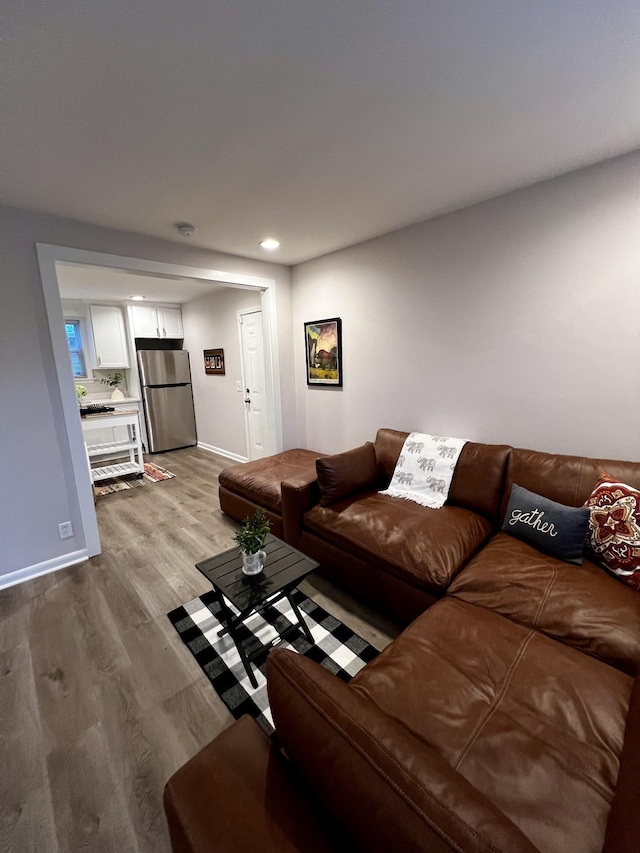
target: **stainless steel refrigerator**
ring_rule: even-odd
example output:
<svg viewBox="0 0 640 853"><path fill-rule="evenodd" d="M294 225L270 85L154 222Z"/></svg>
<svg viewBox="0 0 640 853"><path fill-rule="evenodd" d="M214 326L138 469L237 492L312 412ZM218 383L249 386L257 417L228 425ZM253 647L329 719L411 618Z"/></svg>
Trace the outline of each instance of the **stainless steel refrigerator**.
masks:
<svg viewBox="0 0 640 853"><path fill-rule="evenodd" d="M197 441L188 352L183 350L142 350L137 353L144 411L148 441L148 451L152 453L195 445Z"/></svg>

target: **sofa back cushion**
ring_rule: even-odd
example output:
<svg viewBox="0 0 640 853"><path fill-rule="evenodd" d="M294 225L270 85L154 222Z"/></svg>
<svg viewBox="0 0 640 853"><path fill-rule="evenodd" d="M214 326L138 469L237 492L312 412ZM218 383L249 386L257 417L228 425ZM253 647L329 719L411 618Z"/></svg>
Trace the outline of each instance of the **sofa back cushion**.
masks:
<svg viewBox="0 0 640 853"><path fill-rule="evenodd" d="M318 664L291 651L275 650L268 657L267 674L269 698L277 733L289 757L306 779L331 815L343 825L359 849L376 852L401 850L407 853L450 853L463 850L467 853L537 853L536 849L521 831L443 758L370 702Z"/></svg>
<svg viewBox="0 0 640 853"><path fill-rule="evenodd" d="M591 494L603 470L619 481L640 489L640 462L630 462L545 453L531 450L513 448L509 457L503 503L504 513L514 483L559 503L574 507L582 506Z"/></svg>
<svg viewBox="0 0 640 853"><path fill-rule="evenodd" d="M368 441L365 445L336 455L321 457L316 460L316 466L321 506L325 507L335 503L356 492L375 487L378 479L377 463L374 445Z"/></svg>
<svg viewBox="0 0 640 853"><path fill-rule="evenodd" d="M507 462L511 448L504 445L490 445L472 442L467 442L460 453L449 492L447 503L471 510L487 518L497 525L500 518L503 487ZM403 444L409 433L384 428L379 430L376 437L375 446L379 475L382 487L386 488L391 478Z"/></svg>
<svg viewBox="0 0 640 853"><path fill-rule="evenodd" d="M603 853L636 853L640 848L640 812L637 801L638 783L640 776L640 677L637 677L632 691L626 724L617 785L607 825Z"/></svg>

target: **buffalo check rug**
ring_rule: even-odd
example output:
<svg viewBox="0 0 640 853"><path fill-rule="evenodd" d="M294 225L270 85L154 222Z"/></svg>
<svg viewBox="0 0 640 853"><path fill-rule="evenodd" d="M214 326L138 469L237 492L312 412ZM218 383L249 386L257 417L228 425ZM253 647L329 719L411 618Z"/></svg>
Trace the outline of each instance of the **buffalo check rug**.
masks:
<svg viewBox="0 0 640 853"><path fill-rule="evenodd" d="M234 642L228 635L217 636L222 626L219 618L220 606L215 593L212 591L168 613L168 618L222 700L236 719L247 713L254 718L269 736L274 730L267 694L265 673L267 657L273 641L290 626L298 622L286 598L271 604L267 601L261 612L252 614L237 630L243 641L247 654L264 649L252 666L259 686L252 688ZM315 661L347 682L364 666L378 655L379 651L297 589L291 594L301 610L314 640L313 646L300 630L281 645ZM228 601L233 612L238 612Z"/></svg>

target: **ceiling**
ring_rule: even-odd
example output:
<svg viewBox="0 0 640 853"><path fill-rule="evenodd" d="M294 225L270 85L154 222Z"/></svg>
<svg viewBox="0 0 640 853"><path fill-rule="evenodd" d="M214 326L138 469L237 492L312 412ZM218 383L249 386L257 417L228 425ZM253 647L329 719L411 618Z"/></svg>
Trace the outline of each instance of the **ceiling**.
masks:
<svg viewBox="0 0 640 853"><path fill-rule="evenodd" d="M640 5L637 0L482 0L306 0L155 0L151 4L124 0L25 0L3 4L0 197L5 203L176 240L175 222L192 221L200 230L189 240L203 247L292 264L512 189L640 147ZM281 248L268 256L257 242L270 234L281 240Z"/></svg>
<svg viewBox="0 0 640 853"><path fill-rule="evenodd" d="M133 295L142 295L149 301L181 304L225 288L218 282L170 276L159 276L88 265L57 263L56 268L60 294L63 299L129 301Z"/></svg>

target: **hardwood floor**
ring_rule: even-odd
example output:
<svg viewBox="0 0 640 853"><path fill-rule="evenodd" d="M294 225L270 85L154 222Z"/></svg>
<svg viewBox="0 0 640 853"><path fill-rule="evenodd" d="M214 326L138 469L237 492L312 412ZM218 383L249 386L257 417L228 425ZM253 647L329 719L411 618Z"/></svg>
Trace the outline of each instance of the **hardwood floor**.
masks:
<svg viewBox="0 0 640 853"><path fill-rule="evenodd" d="M0 853L168 853L170 847L161 803L164 783L174 771L234 720L168 622L165 613L207 591L209 585L194 567L195 562L231 546L236 524L220 512L217 494L217 474L230 462L196 448L153 456L153 461L176 474L174 479L96 499L103 553L87 562L0 592ZM398 628L317 576L300 585L305 592L381 650L398 632Z"/></svg>

